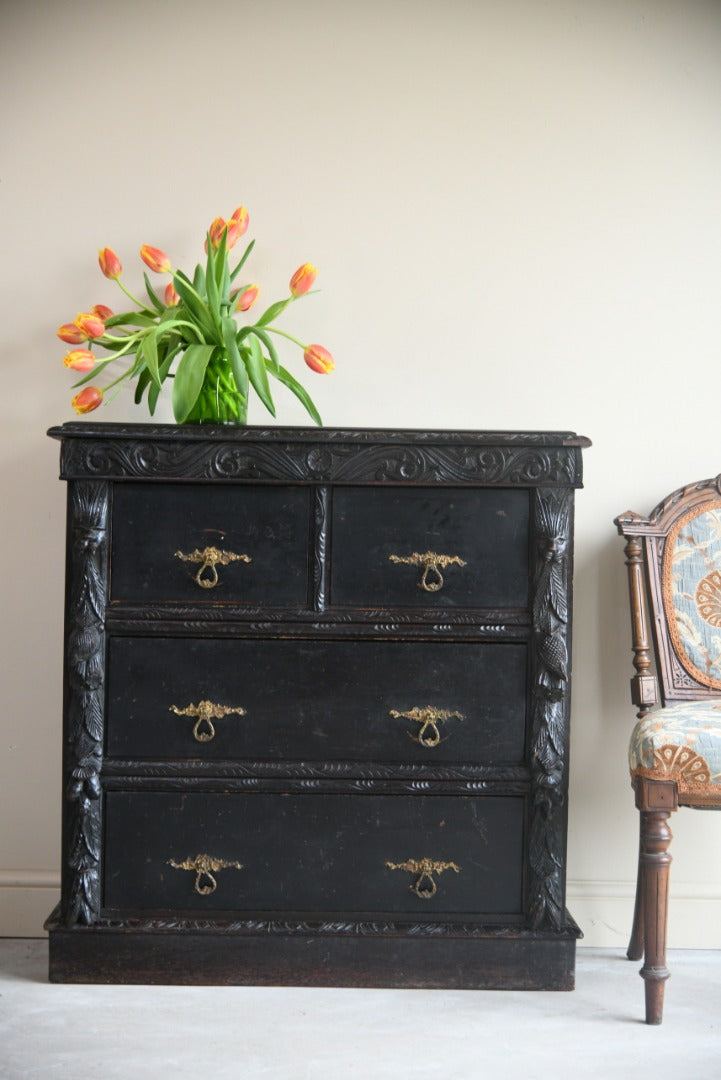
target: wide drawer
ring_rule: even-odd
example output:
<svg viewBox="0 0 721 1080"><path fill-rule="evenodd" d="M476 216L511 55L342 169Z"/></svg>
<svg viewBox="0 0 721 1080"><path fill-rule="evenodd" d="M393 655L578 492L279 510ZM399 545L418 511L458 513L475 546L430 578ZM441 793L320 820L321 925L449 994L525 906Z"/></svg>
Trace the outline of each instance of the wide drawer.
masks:
<svg viewBox="0 0 721 1080"><path fill-rule="evenodd" d="M309 489L271 486L125 483L114 486L112 514L111 601L193 604L207 602L307 606L308 598Z"/></svg>
<svg viewBox="0 0 721 1080"><path fill-rule="evenodd" d="M206 911L313 913L403 913L426 918L449 913L456 915L519 915L522 907L524 804L522 797L480 797L307 794L301 795L126 792L112 791L106 795L105 908L132 911Z"/></svg>
<svg viewBox="0 0 721 1080"><path fill-rule="evenodd" d="M525 608L528 602L529 554L529 492L503 489L434 489L337 487L333 494L332 529L332 560L330 602L339 606Z"/></svg>
<svg viewBox="0 0 721 1080"><path fill-rule="evenodd" d="M122 758L341 760L348 761L506 763L520 762L525 754L527 650L525 643L463 643L296 640L161 639L120 637L109 640L107 755Z"/></svg>

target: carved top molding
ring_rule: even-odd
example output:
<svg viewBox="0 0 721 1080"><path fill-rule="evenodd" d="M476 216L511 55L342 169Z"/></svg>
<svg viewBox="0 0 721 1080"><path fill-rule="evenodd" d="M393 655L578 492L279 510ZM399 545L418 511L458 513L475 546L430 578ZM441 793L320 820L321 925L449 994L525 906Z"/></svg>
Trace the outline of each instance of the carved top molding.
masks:
<svg viewBox="0 0 721 1080"><path fill-rule="evenodd" d="M504 432L281 428L83 423L50 428L49 435L62 441L61 476L65 479L187 479L191 480L374 484L378 483L427 485L582 486L582 451L591 441L571 432Z"/></svg>
<svg viewBox="0 0 721 1080"><path fill-rule="evenodd" d="M721 494L721 473L715 477L692 483L679 488L664 498L651 512L647 517L630 510L613 519L619 534L625 536L650 536L661 537L667 535L675 521L688 511L711 500L717 500Z"/></svg>

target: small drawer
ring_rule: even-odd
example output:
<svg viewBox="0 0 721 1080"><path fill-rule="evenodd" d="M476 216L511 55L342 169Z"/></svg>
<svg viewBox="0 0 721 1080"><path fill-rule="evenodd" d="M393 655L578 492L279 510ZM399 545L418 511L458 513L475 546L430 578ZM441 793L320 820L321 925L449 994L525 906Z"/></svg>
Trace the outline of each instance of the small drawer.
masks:
<svg viewBox="0 0 721 1080"><path fill-rule="evenodd" d="M181 794L111 791L106 796L106 841L104 905L109 910L181 912L292 912L300 915L371 912L408 915L413 917L521 915L524 805L523 797L481 797L308 794Z"/></svg>
<svg viewBox="0 0 721 1080"><path fill-rule="evenodd" d="M107 754L117 758L385 761L430 764L435 762L516 763L523 761L526 729L527 648L524 643L463 643L294 640L162 639L117 637L109 640Z"/></svg>
<svg viewBox="0 0 721 1080"><path fill-rule="evenodd" d="M499 489L462 489L356 488L338 487L333 493L331 604L340 606L419 607L524 608L528 605L529 577L529 497L526 491Z"/></svg>
<svg viewBox="0 0 721 1080"><path fill-rule="evenodd" d="M167 485L129 483L116 485L112 498L111 600L116 602L189 604L202 603L239 603L271 605L307 606L308 595L309 491L305 488L189 484Z"/></svg>

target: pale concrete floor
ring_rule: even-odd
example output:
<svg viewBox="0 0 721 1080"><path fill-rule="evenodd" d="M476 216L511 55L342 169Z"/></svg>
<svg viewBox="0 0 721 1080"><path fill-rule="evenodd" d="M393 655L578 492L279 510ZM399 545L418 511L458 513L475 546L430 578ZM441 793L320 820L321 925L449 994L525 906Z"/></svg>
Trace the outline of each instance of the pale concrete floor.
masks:
<svg viewBox="0 0 721 1080"><path fill-rule="evenodd" d="M408 1077L424 1080L587 1080L598 1078L721 1080L721 952L674 951L668 960L674 975L668 985L664 1025L653 1028L642 1023L643 987L635 965L616 950L578 949L576 991L571 993L511 992L93 986L50 985L47 981L47 943L38 939L0 939L0 1076L5 1080L65 1077L105 1080L223 1080L230 1077L245 1080L403 1080Z"/></svg>

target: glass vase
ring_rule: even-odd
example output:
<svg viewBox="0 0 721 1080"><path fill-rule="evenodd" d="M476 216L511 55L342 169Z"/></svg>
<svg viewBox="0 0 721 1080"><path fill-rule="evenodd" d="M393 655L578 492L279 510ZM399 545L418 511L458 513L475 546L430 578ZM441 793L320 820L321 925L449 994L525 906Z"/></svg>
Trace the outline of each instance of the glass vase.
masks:
<svg viewBox="0 0 721 1080"><path fill-rule="evenodd" d="M199 397L186 419L185 423L230 424L245 425L247 421L247 400L238 391L226 350L216 349L207 366Z"/></svg>

